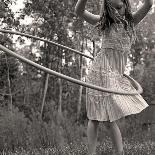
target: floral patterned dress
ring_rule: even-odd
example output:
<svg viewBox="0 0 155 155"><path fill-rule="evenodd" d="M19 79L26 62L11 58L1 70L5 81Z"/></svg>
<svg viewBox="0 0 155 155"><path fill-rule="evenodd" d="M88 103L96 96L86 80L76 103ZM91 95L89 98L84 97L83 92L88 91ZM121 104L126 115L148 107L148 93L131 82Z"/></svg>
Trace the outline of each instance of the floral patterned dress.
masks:
<svg viewBox="0 0 155 155"><path fill-rule="evenodd" d="M102 37L102 45L100 50L94 58L93 62L89 64L88 71L86 78L86 82L98 86L105 88L121 91L131 92L136 90L127 78L123 76L127 62L127 58L132 44L132 37L129 37L128 32L124 28L123 24L118 24L117 29L116 29L115 25L111 25L111 27L103 32ZM89 88L86 88L86 107L87 115L88 119L93 120L104 121L108 121L112 122L128 115L139 113L147 107L148 105L141 95L121 95L110 93L103 92Z"/></svg>

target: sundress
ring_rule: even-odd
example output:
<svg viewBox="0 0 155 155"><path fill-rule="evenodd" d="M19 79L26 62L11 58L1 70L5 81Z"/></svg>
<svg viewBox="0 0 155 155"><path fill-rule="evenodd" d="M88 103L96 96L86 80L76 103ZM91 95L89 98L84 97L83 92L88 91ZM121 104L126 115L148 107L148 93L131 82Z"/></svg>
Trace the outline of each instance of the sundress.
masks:
<svg viewBox="0 0 155 155"><path fill-rule="evenodd" d="M88 69L88 73L86 77L86 82L98 86L114 90L121 91L131 92L136 90L132 85L130 81L123 75L125 71L127 63L128 53L129 55L132 43L132 38L128 34L129 31L126 31L123 24L118 24L117 27L113 25L108 29L105 30L102 35L102 45L100 50L95 56L93 61L89 64ZM143 110L149 106L140 94L136 95L121 95L99 91L91 88L86 88L86 110L88 119L93 120L104 121L108 121L112 122L128 115L140 113Z"/></svg>

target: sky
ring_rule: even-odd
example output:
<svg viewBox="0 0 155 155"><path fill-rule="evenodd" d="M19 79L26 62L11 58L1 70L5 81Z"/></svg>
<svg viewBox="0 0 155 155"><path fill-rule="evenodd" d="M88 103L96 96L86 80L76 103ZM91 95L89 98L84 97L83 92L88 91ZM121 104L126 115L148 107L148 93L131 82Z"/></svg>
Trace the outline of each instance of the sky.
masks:
<svg viewBox="0 0 155 155"><path fill-rule="evenodd" d="M25 7L24 2L26 0L16 0L16 3L13 3L11 6L12 11L15 13L15 18L16 18L20 15L19 11ZM20 20L21 24L23 24L28 25L32 23L32 18L28 17L24 17L26 18L24 20ZM23 37L25 40L25 44L24 45L20 45L20 44L16 42L16 46L21 48L25 46L26 45L30 45L31 43L31 41L27 39L25 38L27 37ZM14 36L14 41L16 41L16 39L20 36L14 35Z"/></svg>
<svg viewBox="0 0 155 155"><path fill-rule="evenodd" d="M11 9L15 12L20 11L18 10L24 8L24 2L23 4L24 0L16 0L16 4L14 3L11 7Z"/></svg>
<svg viewBox="0 0 155 155"><path fill-rule="evenodd" d="M21 10L19 9L23 9L25 5L24 6L24 1L26 0L16 0L16 3L13 3L11 6L11 8L15 14L15 17L18 17L20 15L19 11ZM32 23L32 18L26 16L24 20L20 20L22 24L28 25Z"/></svg>

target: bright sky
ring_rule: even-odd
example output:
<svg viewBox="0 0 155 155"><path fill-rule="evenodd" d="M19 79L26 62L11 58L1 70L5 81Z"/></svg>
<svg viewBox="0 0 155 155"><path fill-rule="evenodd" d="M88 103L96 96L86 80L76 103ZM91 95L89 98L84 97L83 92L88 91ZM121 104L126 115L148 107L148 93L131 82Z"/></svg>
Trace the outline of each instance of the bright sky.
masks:
<svg viewBox="0 0 155 155"><path fill-rule="evenodd" d="M11 7L11 9L15 12L20 11L18 10L24 8L24 3L23 5L24 0L16 0L16 4L13 4Z"/></svg>
<svg viewBox="0 0 155 155"><path fill-rule="evenodd" d="M15 17L18 17L20 15L19 11L21 11L19 10L24 8L24 3L22 3L26 0L16 0L16 3L13 3L11 6L12 11L15 13ZM32 23L32 18L28 17L24 17L26 18L24 20L20 20L21 24L30 25L28 24ZM20 45L19 42L16 42L16 46L21 48L25 46L26 45L30 45L31 43L31 41L23 37L25 40L25 45ZM14 36L14 41L16 41L16 39L20 36L14 35Z"/></svg>
<svg viewBox="0 0 155 155"><path fill-rule="evenodd" d="M12 8L13 12L17 13L15 15L15 17L18 17L20 15L20 11L19 13L20 9L23 9L24 7L24 3L22 3L26 0L17 0L15 5L15 2L13 5L12 3L11 10ZM32 23L32 18L31 18L27 16L26 16L24 20L20 20L22 24L28 25Z"/></svg>

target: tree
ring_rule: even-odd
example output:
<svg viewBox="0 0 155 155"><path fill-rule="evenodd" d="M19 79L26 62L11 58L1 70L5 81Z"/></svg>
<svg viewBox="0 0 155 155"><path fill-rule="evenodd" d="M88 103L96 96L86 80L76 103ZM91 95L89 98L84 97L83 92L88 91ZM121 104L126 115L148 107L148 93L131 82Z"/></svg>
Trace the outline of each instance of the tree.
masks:
<svg viewBox="0 0 155 155"><path fill-rule="evenodd" d="M12 111L13 97L18 92L15 85L17 78L19 74L19 67L18 69L19 64L18 60L17 60L5 53L4 54L1 50L0 56L1 60L0 72L1 70L1 76L0 80L1 86L1 94L4 98L3 102L5 105L7 100L8 109ZM3 28L9 28L9 27L14 25L14 15L12 11L9 7L9 5L13 2L10 0L3 0L5 1L0 1L0 14L1 22L0 27ZM13 49L13 43L11 37L7 34L0 34L1 39L0 42L2 45L6 46L11 49Z"/></svg>

